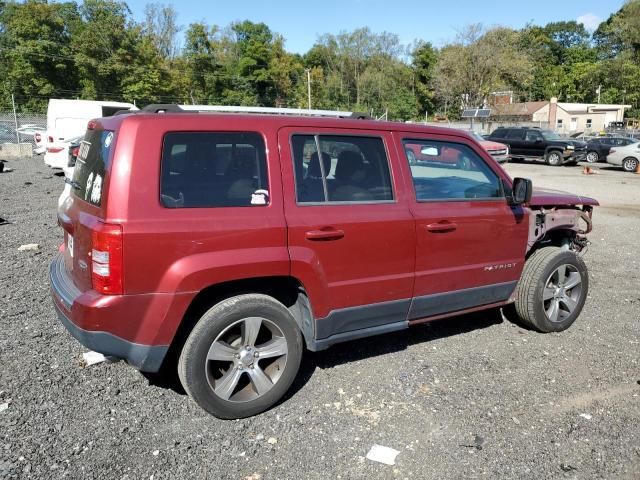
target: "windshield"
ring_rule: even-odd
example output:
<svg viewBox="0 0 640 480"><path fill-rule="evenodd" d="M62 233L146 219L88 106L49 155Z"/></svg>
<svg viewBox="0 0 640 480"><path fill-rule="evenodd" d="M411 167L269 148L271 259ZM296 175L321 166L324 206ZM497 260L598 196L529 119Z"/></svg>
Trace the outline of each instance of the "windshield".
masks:
<svg viewBox="0 0 640 480"><path fill-rule="evenodd" d="M563 137L556 133L550 130L541 130L542 137L546 140L559 140L563 139Z"/></svg>

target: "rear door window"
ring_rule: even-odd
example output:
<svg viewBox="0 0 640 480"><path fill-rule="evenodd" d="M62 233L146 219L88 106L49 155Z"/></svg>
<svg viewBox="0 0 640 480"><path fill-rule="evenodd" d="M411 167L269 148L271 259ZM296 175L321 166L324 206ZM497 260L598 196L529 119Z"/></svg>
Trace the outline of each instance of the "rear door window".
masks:
<svg viewBox="0 0 640 480"><path fill-rule="evenodd" d="M511 129L506 132L505 138L511 140L522 140L524 136L525 131L520 129Z"/></svg>
<svg viewBox="0 0 640 480"><path fill-rule="evenodd" d="M264 206L269 204L269 189L267 175L266 151L263 139L259 134L252 132L173 132L165 135L163 145L160 199L163 206L169 208L190 208Z"/></svg>
<svg viewBox="0 0 640 480"><path fill-rule="evenodd" d="M327 135L293 135L291 141L293 151L297 203L362 202L388 202L394 199L391 182L389 164L383 140L378 137Z"/></svg>
<svg viewBox="0 0 640 480"><path fill-rule="evenodd" d="M110 166L112 149L114 144L114 132L109 130L98 130L88 129L80 145L75 167L72 184L74 188L75 196L99 207L102 199L102 188L105 175Z"/></svg>

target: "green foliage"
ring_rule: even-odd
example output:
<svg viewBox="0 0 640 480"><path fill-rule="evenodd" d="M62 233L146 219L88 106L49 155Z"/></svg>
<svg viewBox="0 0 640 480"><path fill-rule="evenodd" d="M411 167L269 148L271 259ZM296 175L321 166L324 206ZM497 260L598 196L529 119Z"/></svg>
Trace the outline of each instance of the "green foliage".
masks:
<svg viewBox="0 0 640 480"><path fill-rule="evenodd" d="M9 109L11 94L15 94L21 110L44 110L48 99L59 97L134 101L139 105L153 103L225 104L308 107L309 77L312 108L364 111L397 120L422 120L426 112L456 118L461 108L483 106L495 91L513 90L516 100L541 100L556 96L562 101L595 102L599 88L601 101L632 104L634 114L640 113L640 0L629 0L591 35L582 24L572 21L556 21L543 26L527 25L519 30L501 27L467 26L455 40L439 48L419 40L406 48L396 35L387 32L377 33L365 28L322 35L303 56L287 52L284 38L263 23L240 21L225 27L194 22L183 30L173 7L155 3L146 6L144 22L135 22L124 0L87 0L83 2L49 3L45 0L0 2L0 108Z"/></svg>

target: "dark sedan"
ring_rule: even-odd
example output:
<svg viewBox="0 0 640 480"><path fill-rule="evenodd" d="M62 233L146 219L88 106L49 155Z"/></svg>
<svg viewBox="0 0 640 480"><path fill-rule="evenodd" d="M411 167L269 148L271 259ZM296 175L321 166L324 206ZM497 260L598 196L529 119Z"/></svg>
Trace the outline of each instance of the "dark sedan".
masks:
<svg viewBox="0 0 640 480"><path fill-rule="evenodd" d="M587 142L587 150L586 161L590 163L602 162L606 161L606 158L609 153L611 148L626 146L637 141L631 138L621 137L600 137L598 138L593 138Z"/></svg>

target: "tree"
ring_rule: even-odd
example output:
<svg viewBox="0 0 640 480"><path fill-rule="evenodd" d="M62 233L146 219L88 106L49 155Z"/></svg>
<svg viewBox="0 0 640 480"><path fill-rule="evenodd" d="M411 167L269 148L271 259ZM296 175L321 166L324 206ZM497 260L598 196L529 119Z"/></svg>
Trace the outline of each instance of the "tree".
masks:
<svg viewBox="0 0 640 480"><path fill-rule="evenodd" d="M145 21L143 25L143 31L146 36L150 37L161 55L166 58L173 59L178 54L179 48L177 40L177 35L180 29L177 24L177 13L173 7L156 3L146 4L145 11Z"/></svg>
<svg viewBox="0 0 640 480"><path fill-rule="evenodd" d="M454 104L462 108L476 108L484 105L490 93L497 90L515 89L524 90L530 85L532 64L526 53L518 49L519 33L508 28L498 27L485 31L480 24L467 26L459 35L456 43L444 47L440 52L435 74L436 91L445 102Z"/></svg>
<svg viewBox="0 0 640 480"><path fill-rule="evenodd" d="M598 47L600 54L603 58L613 58L622 55L632 58L636 62L640 62L640 0L627 0L621 9L599 25L593 36L595 42Z"/></svg>
<svg viewBox="0 0 640 480"><path fill-rule="evenodd" d="M434 78L435 68L438 59L438 55L432 44L428 43L418 42L414 47L411 53L414 79L415 96L420 112L430 112L435 113L435 97Z"/></svg>
<svg viewBox="0 0 640 480"><path fill-rule="evenodd" d="M2 52L0 63L0 76L3 80L2 87L3 93L0 105L5 109L10 108L10 97L12 93L20 98L20 107L28 111L42 110L50 97L72 93L77 89L77 74L75 70L70 46L73 29L78 21L78 12L75 4L71 3L49 4L31 0L24 3L5 3L0 13L0 22L2 34L0 38L0 48Z"/></svg>
<svg viewBox="0 0 640 480"><path fill-rule="evenodd" d="M71 47L74 52L75 62L80 76L81 94L82 98L93 99L109 99L122 96L121 85L126 74L135 57L136 49L136 43L139 39L140 31L130 19L131 12L125 3L111 0L85 0L80 9L80 13L82 21L72 36Z"/></svg>

